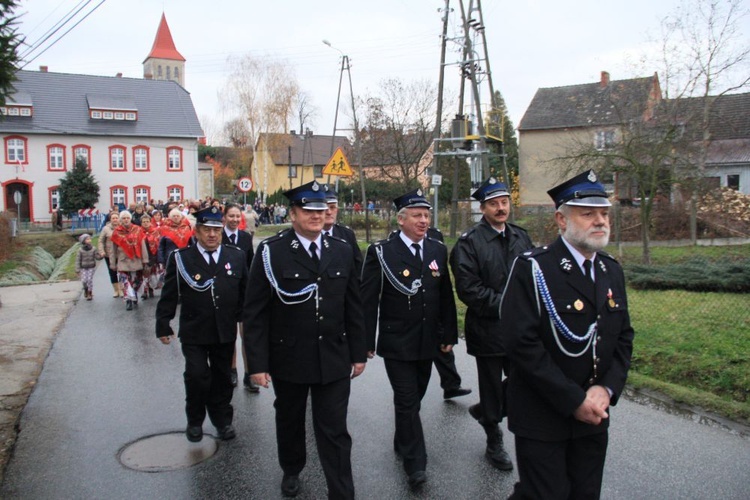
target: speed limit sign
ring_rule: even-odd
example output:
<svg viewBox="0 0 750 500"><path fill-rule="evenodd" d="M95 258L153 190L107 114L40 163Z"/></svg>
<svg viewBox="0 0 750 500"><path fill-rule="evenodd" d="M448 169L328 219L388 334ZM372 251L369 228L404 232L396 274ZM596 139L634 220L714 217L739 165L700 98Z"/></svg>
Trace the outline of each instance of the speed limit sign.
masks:
<svg viewBox="0 0 750 500"><path fill-rule="evenodd" d="M238 180L238 188L240 191L245 193L251 191L253 187L253 182L251 178L247 177L243 177Z"/></svg>

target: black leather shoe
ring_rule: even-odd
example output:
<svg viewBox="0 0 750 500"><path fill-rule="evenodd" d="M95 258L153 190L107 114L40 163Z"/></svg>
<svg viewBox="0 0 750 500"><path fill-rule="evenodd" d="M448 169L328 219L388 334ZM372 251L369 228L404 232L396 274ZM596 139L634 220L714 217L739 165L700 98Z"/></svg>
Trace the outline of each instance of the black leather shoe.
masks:
<svg viewBox="0 0 750 500"><path fill-rule="evenodd" d="M281 492L284 497L296 497L300 489L300 485L298 475L292 475L284 474L281 485Z"/></svg>
<svg viewBox="0 0 750 500"><path fill-rule="evenodd" d="M470 388L456 387L458 388L453 388L444 390L444 399L450 399L467 395L473 392Z"/></svg>
<svg viewBox="0 0 750 500"><path fill-rule="evenodd" d="M501 443L499 446L492 448L488 446L486 452L486 456L491 465L496 468L503 471L513 471L513 464L509 455L502 445Z"/></svg>
<svg viewBox="0 0 750 500"><path fill-rule="evenodd" d="M418 471L413 473L408 476L408 481L409 487L413 490L419 489L427 480L426 473L423 471Z"/></svg>
<svg viewBox="0 0 750 500"><path fill-rule="evenodd" d="M231 424L218 429L218 437L220 440L227 441L235 438L236 434L235 430Z"/></svg>
<svg viewBox="0 0 750 500"><path fill-rule="evenodd" d="M127 311L131 311L133 308L133 304L131 300L127 300L126 303L126 309Z"/></svg>
<svg viewBox="0 0 750 500"><path fill-rule="evenodd" d="M243 378L243 384L246 391L253 393L259 393L260 389L260 387L251 380L250 375L246 373Z"/></svg>
<svg viewBox="0 0 750 500"><path fill-rule="evenodd" d="M479 403L478 403L474 405L473 405L468 408L468 410L472 418L474 418L479 424L483 426L485 425L484 420L482 416L481 408Z"/></svg>
<svg viewBox="0 0 750 500"><path fill-rule="evenodd" d="M231 372L231 377L230 375L232 387L236 387L238 383L238 373L236 369L232 369Z"/></svg>
<svg viewBox="0 0 750 500"><path fill-rule="evenodd" d="M203 432L202 427L198 426L188 426L186 430L186 436L189 442L200 442L203 437Z"/></svg>

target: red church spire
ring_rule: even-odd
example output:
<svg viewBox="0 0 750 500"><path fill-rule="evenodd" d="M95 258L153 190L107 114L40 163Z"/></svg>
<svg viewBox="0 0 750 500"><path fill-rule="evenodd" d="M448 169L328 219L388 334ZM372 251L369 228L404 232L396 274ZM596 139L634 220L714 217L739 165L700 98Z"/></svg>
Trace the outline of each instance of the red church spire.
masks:
<svg viewBox="0 0 750 500"><path fill-rule="evenodd" d="M146 59L152 58L185 61L185 58L177 51L169 28L166 19L165 14L163 13L152 48Z"/></svg>

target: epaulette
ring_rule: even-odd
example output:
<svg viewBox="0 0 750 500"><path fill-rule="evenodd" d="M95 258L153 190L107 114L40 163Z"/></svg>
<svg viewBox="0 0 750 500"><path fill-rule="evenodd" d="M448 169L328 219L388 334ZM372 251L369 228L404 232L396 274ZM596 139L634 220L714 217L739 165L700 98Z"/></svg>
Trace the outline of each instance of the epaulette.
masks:
<svg viewBox="0 0 750 500"><path fill-rule="evenodd" d="M479 225L474 225L466 231L459 236L460 237L458 238L463 240L467 238L474 232L475 232L478 226Z"/></svg>
<svg viewBox="0 0 750 500"><path fill-rule="evenodd" d="M234 250L241 251L241 248L236 245L228 244L224 244L223 246L224 248L228 248Z"/></svg>
<svg viewBox="0 0 750 500"><path fill-rule="evenodd" d="M328 236L328 238L336 241L344 243L348 245L348 242L344 238L336 236L332 234Z"/></svg>
<svg viewBox="0 0 750 500"><path fill-rule="evenodd" d="M444 242L439 240L435 238L430 237L426 235L425 238L433 242L438 243L444 246L445 246L445 244Z"/></svg>
<svg viewBox="0 0 750 500"><path fill-rule="evenodd" d="M258 244L260 245L265 245L273 243L282 239L284 235L284 231L280 231L280 232L275 235L274 235L263 240Z"/></svg>
<svg viewBox="0 0 750 500"><path fill-rule="evenodd" d="M527 233L527 230L524 228L516 224L508 222L505 223L510 226L511 226L515 229L516 229L525 233Z"/></svg>
<svg viewBox="0 0 750 500"><path fill-rule="evenodd" d="M616 257L607 252L603 251L604 250L600 250L596 252L599 256L608 258L613 261L618 262Z"/></svg>
<svg viewBox="0 0 750 500"><path fill-rule="evenodd" d="M527 259L533 257L543 254L549 251L549 247L547 245L540 247L536 247L530 250L524 252L519 255L519 258L523 258Z"/></svg>
<svg viewBox="0 0 750 500"><path fill-rule="evenodd" d="M371 243L371 245L378 246L388 244L396 240L395 239L395 238L390 237L385 239L374 241L376 242Z"/></svg>

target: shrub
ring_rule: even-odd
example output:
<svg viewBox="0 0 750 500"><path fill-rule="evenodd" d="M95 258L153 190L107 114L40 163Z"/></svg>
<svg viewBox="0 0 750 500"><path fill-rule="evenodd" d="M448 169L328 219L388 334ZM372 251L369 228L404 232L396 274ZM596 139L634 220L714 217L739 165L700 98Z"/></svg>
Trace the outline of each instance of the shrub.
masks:
<svg viewBox="0 0 750 500"><path fill-rule="evenodd" d="M750 259L745 259L708 261L700 258L694 258L681 263L656 266L650 266L635 264L624 266L628 283L634 288L644 290L649 289L656 290L679 289L693 291L743 293L750 292Z"/></svg>

